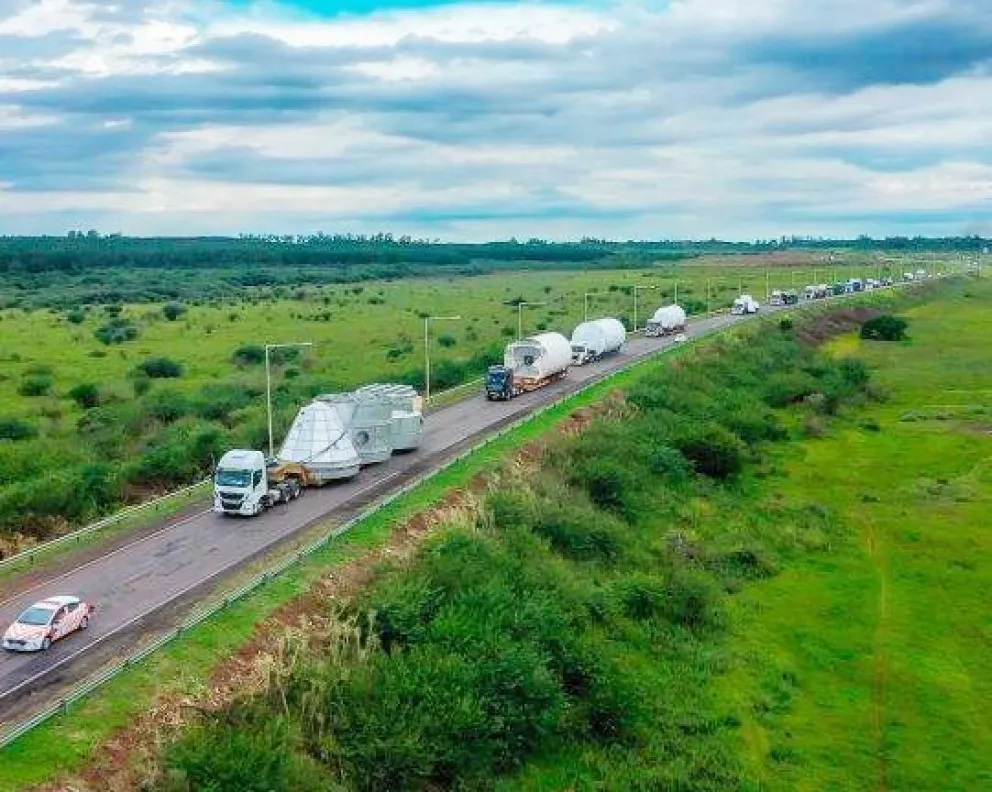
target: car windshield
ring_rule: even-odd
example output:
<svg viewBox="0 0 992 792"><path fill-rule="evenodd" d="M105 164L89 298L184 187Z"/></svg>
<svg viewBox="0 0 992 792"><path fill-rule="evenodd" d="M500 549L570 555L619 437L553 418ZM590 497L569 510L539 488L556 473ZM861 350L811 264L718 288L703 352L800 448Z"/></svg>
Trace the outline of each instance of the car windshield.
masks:
<svg viewBox="0 0 992 792"><path fill-rule="evenodd" d="M46 608L32 607L21 614L17 621L20 623L30 625L47 625L50 621L53 615L54 611Z"/></svg>
<svg viewBox="0 0 992 792"><path fill-rule="evenodd" d="M251 481L251 471L247 470L218 469L216 476L216 484L221 486L242 487L248 487Z"/></svg>

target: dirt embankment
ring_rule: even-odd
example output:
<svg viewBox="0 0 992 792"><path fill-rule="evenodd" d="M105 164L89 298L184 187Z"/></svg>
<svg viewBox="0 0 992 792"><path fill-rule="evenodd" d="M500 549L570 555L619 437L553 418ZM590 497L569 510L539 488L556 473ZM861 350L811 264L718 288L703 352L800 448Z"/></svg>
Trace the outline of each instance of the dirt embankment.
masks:
<svg viewBox="0 0 992 792"><path fill-rule="evenodd" d="M884 313L874 308L862 307L853 307L834 310L802 322L796 327L796 337L801 343L812 346L818 346L833 337L856 330L865 322Z"/></svg>

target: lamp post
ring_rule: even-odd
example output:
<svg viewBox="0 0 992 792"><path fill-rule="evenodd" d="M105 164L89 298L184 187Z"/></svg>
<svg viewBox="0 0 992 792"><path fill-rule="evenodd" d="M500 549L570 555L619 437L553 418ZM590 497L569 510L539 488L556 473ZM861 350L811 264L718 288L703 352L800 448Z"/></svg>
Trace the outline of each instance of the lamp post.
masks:
<svg viewBox="0 0 992 792"><path fill-rule="evenodd" d="M646 290L656 290L658 287L654 285L640 285L642 286L635 285L633 288L633 296L634 300L633 307L633 332L637 332L637 294L639 289Z"/></svg>
<svg viewBox="0 0 992 792"><path fill-rule="evenodd" d="M461 315L456 315L452 316L428 316L424 317L424 339L425 361L425 391L424 404L425 408L429 406L430 398L430 355L429 332L429 324L431 320L461 320Z"/></svg>
<svg viewBox="0 0 992 792"><path fill-rule="evenodd" d="M590 296L594 296L606 294L606 292L588 292L584 294L584 321L588 321L588 299Z"/></svg>
<svg viewBox="0 0 992 792"><path fill-rule="evenodd" d="M522 336L522 310L523 306L541 306L546 305L546 302L530 302L522 301L518 303L518 328L517 341L521 340Z"/></svg>
<svg viewBox="0 0 992 792"><path fill-rule="evenodd" d="M268 427L268 436L269 456L270 460L274 456L273 437L273 423L271 399L270 351L272 349L294 347L309 347L313 346L312 342L294 342L290 343L270 344L264 345L265 357L266 386L267 421Z"/></svg>

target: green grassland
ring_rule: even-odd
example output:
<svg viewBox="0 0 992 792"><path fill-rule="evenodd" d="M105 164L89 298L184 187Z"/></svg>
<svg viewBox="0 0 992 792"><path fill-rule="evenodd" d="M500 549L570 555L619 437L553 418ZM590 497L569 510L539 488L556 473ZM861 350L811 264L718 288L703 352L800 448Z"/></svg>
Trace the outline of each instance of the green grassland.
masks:
<svg viewBox="0 0 992 792"><path fill-rule="evenodd" d="M265 446L264 369L258 359L259 344L308 341L315 345L275 365L273 397L277 438L284 432L300 404L317 393L347 389L373 380L400 379L419 387L423 384L423 315L461 315L462 320L432 323L432 390L436 392L479 376L517 331L517 300L546 303L522 310L523 333L551 328L568 334L583 317L587 291L590 316L613 314L633 324L633 286L656 288L639 289L639 324L678 288L678 299L694 314L727 306L742 287L763 299L766 288L800 287L814 276L813 270L740 264L706 263L634 270L524 271L455 278L420 279L344 285L310 284L232 292L229 300L213 298L178 305L172 319L165 316L168 305L150 303L33 310L13 307L0 312L4 344L0 359L0 479L10 486L0 493L0 536L6 552L33 538L48 536L129 502L193 481L209 470L213 459L230 445ZM137 337L117 343L101 343L95 333L112 321L129 322ZM833 277L878 273L866 259L851 259L856 263L830 268ZM163 358L181 368L177 371L141 373L142 364ZM235 351L246 348L256 356L235 359Z"/></svg>
<svg viewBox="0 0 992 792"><path fill-rule="evenodd" d="M776 457L782 473L761 483L761 489L788 503L819 503L830 512L838 534L820 553L796 555L780 576L756 584L735 600L737 669L725 679L725 695L736 702L746 763L763 790L972 790L992 787L992 721L988 716L992 703L992 642L987 593L992 585L992 349L989 345L989 308L992 284L968 282L951 296L908 310L910 341L899 344L860 341L855 335L839 338L829 346L834 355L855 355L870 364L875 381L892 396L887 402L861 408L826 436L784 449Z"/></svg>

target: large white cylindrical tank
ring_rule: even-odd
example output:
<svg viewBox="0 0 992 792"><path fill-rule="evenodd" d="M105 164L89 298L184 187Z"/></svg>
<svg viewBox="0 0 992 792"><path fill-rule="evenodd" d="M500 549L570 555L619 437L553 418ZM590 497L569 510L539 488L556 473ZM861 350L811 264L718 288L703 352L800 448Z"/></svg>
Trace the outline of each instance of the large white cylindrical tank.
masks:
<svg viewBox="0 0 992 792"><path fill-rule="evenodd" d="M569 340L562 334L555 332L548 332L535 335L510 344L506 348L504 355L504 365L512 369L516 377L528 379L541 379L565 371L571 365L572 351Z"/></svg>
<svg viewBox="0 0 992 792"><path fill-rule="evenodd" d="M686 314L684 309L676 303L658 308L650 321L650 323L659 325L663 330L669 330L684 327L686 322Z"/></svg>

